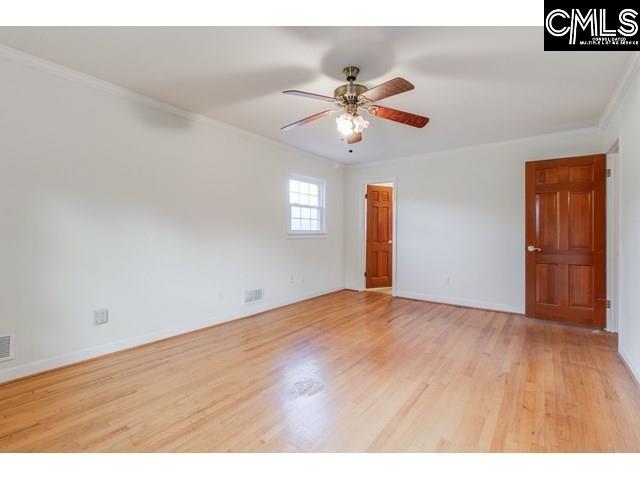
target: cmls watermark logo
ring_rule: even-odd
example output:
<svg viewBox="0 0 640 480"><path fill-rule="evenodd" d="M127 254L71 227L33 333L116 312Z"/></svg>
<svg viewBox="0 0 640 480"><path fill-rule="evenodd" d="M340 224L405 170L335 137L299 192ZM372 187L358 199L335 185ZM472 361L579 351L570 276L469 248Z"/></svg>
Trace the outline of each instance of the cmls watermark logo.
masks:
<svg viewBox="0 0 640 480"><path fill-rule="evenodd" d="M555 1L545 0L544 39L544 49L556 51L561 50L587 50L596 51L619 50L640 50L639 13L640 9L636 0L622 0L622 2L601 1L602 8L587 8L577 6L578 2L570 6L561 1ZM614 7L608 5L617 3L624 5Z"/></svg>

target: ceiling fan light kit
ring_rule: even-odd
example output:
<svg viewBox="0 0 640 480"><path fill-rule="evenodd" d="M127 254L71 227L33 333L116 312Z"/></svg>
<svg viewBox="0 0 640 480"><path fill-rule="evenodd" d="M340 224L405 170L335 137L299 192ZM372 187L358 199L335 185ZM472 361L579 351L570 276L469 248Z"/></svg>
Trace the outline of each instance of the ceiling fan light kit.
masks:
<svg viewBox="0 0 640 480"><path fill-rule="evenodd" d="M343 113L338 117L336 119L337 128L339 132L346 136L355 133L361 133L369 126L370 122L366 120L361 116L357 114L353 115L347 113Z"/></svg>
<svg viewBox="0 0 640 480"><path fill-rule="evenodd" d="M422 128L428 123L429 118L394 109L373 104L373 102L414 89L413 85L405 79L398 77L370 89L363 85L355 83L360 70L353 65L342 69L348 83L342 85L335 89L332 97L295 90L285 90L283 94L301 96L332 103L339 108L322 112L282 127L283 132L306 124L328 115L336 113L341 113L336 119L337 130L347 139L348 144L356 143L362 140L362 133L371 123L360 115L358 111L364 111L373 116L382 118L418 128Z"/></svg>

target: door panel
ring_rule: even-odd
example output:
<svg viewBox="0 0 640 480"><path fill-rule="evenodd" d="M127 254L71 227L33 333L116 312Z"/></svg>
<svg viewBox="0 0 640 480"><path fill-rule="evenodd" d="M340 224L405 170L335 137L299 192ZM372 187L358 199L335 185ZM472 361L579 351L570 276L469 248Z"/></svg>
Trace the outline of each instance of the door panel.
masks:
<svg viewBox="0 0 640 480"><path fill-rule="evenodd" d="M557 168L541 168L537 170L537 184L542 185L555 184L559 182L559 173Z"/></svg>
<svg viewBox="0 0 640 480"><path fill-rule="evenodd" d="M372 185L367 185L367 192L366 257L366 288L386 287L391 286L392 278L392 188Z"/></svg>
<svg viewBox="0 0 640 480"><path fill-rule="evenodd" d="M559 243L558 227L559 217L559 196L557 192L544 192L537 195L536 202L537 215L536 222L537 227L536 230L537 244L551 249L559 249Z"/></svg>
<svg viewBox="0 0 640 480"><path fill-rule="evenodd" d="M605 324L606 292L606 274L605 163L605 155L592 155L526 163L526 246L534 249L526 251L526 314L531 317L564 321L603 328Z"/></svg>
<svg viewBox="0 0 640 480"><path fill-rule="evenodd" d="M536 293L537 303L543 304L556 305L559 303L558 294L556 290L557 280L557 265L553 264L544 264L540 263L535 267L537 268L536 283Z"/></svg>
<svg viewBox="0 0 640 480"><path fill-rule="evenodd" d="M594 270L592 266L576 265L569 265L569 293L570 291L569 304L572 307L580 307L593 308L594 304Z"/></svg>
<svg viewBox="0 0 640 480"><path fill-rule="evenodd" d="M592 200L593 196L593 191L580 191L576 192L569 192L569 224L571 228L569 230L569 249L582 249L593 250L593 204Z"/></svg>
<svg viewBox="0 0 640 480"><path fill-rule="evenodd" d="M569 182L590 182L594 181L594 169L593 165L583 165L579 166L575 166L569 167Z"/></svg>

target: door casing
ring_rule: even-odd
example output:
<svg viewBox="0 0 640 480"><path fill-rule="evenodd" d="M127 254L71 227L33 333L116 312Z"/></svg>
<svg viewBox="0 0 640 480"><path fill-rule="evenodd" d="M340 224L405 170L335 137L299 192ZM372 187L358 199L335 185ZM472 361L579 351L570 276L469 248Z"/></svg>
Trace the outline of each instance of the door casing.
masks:
<svg viewBox="0 0 640 480"><path fill-rule="evenodd" d="M620 303L619 292L620 278L621 270L619 261L621 238L619 218L620 204L620 194L619 181L621 172L619 158L618 143L617 139L614 145L607 155L607 170L613 172L607 178L607 188L606 192L607 210L607 295L611 302L611 306L607 310L607 331L614 332L618 332L619 328L619 307Z"/></svg>

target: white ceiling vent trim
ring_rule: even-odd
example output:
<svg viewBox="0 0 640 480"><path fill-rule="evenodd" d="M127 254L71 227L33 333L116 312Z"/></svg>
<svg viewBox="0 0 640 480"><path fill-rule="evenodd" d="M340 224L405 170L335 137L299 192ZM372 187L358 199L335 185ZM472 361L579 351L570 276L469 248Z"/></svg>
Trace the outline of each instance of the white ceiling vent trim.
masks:
<svg viewBox="0 0 640 480"><path fill-rule="evenodd" d="M11 360L15 358L15 334L0 334L0 362L5 361Z"/></svg>

